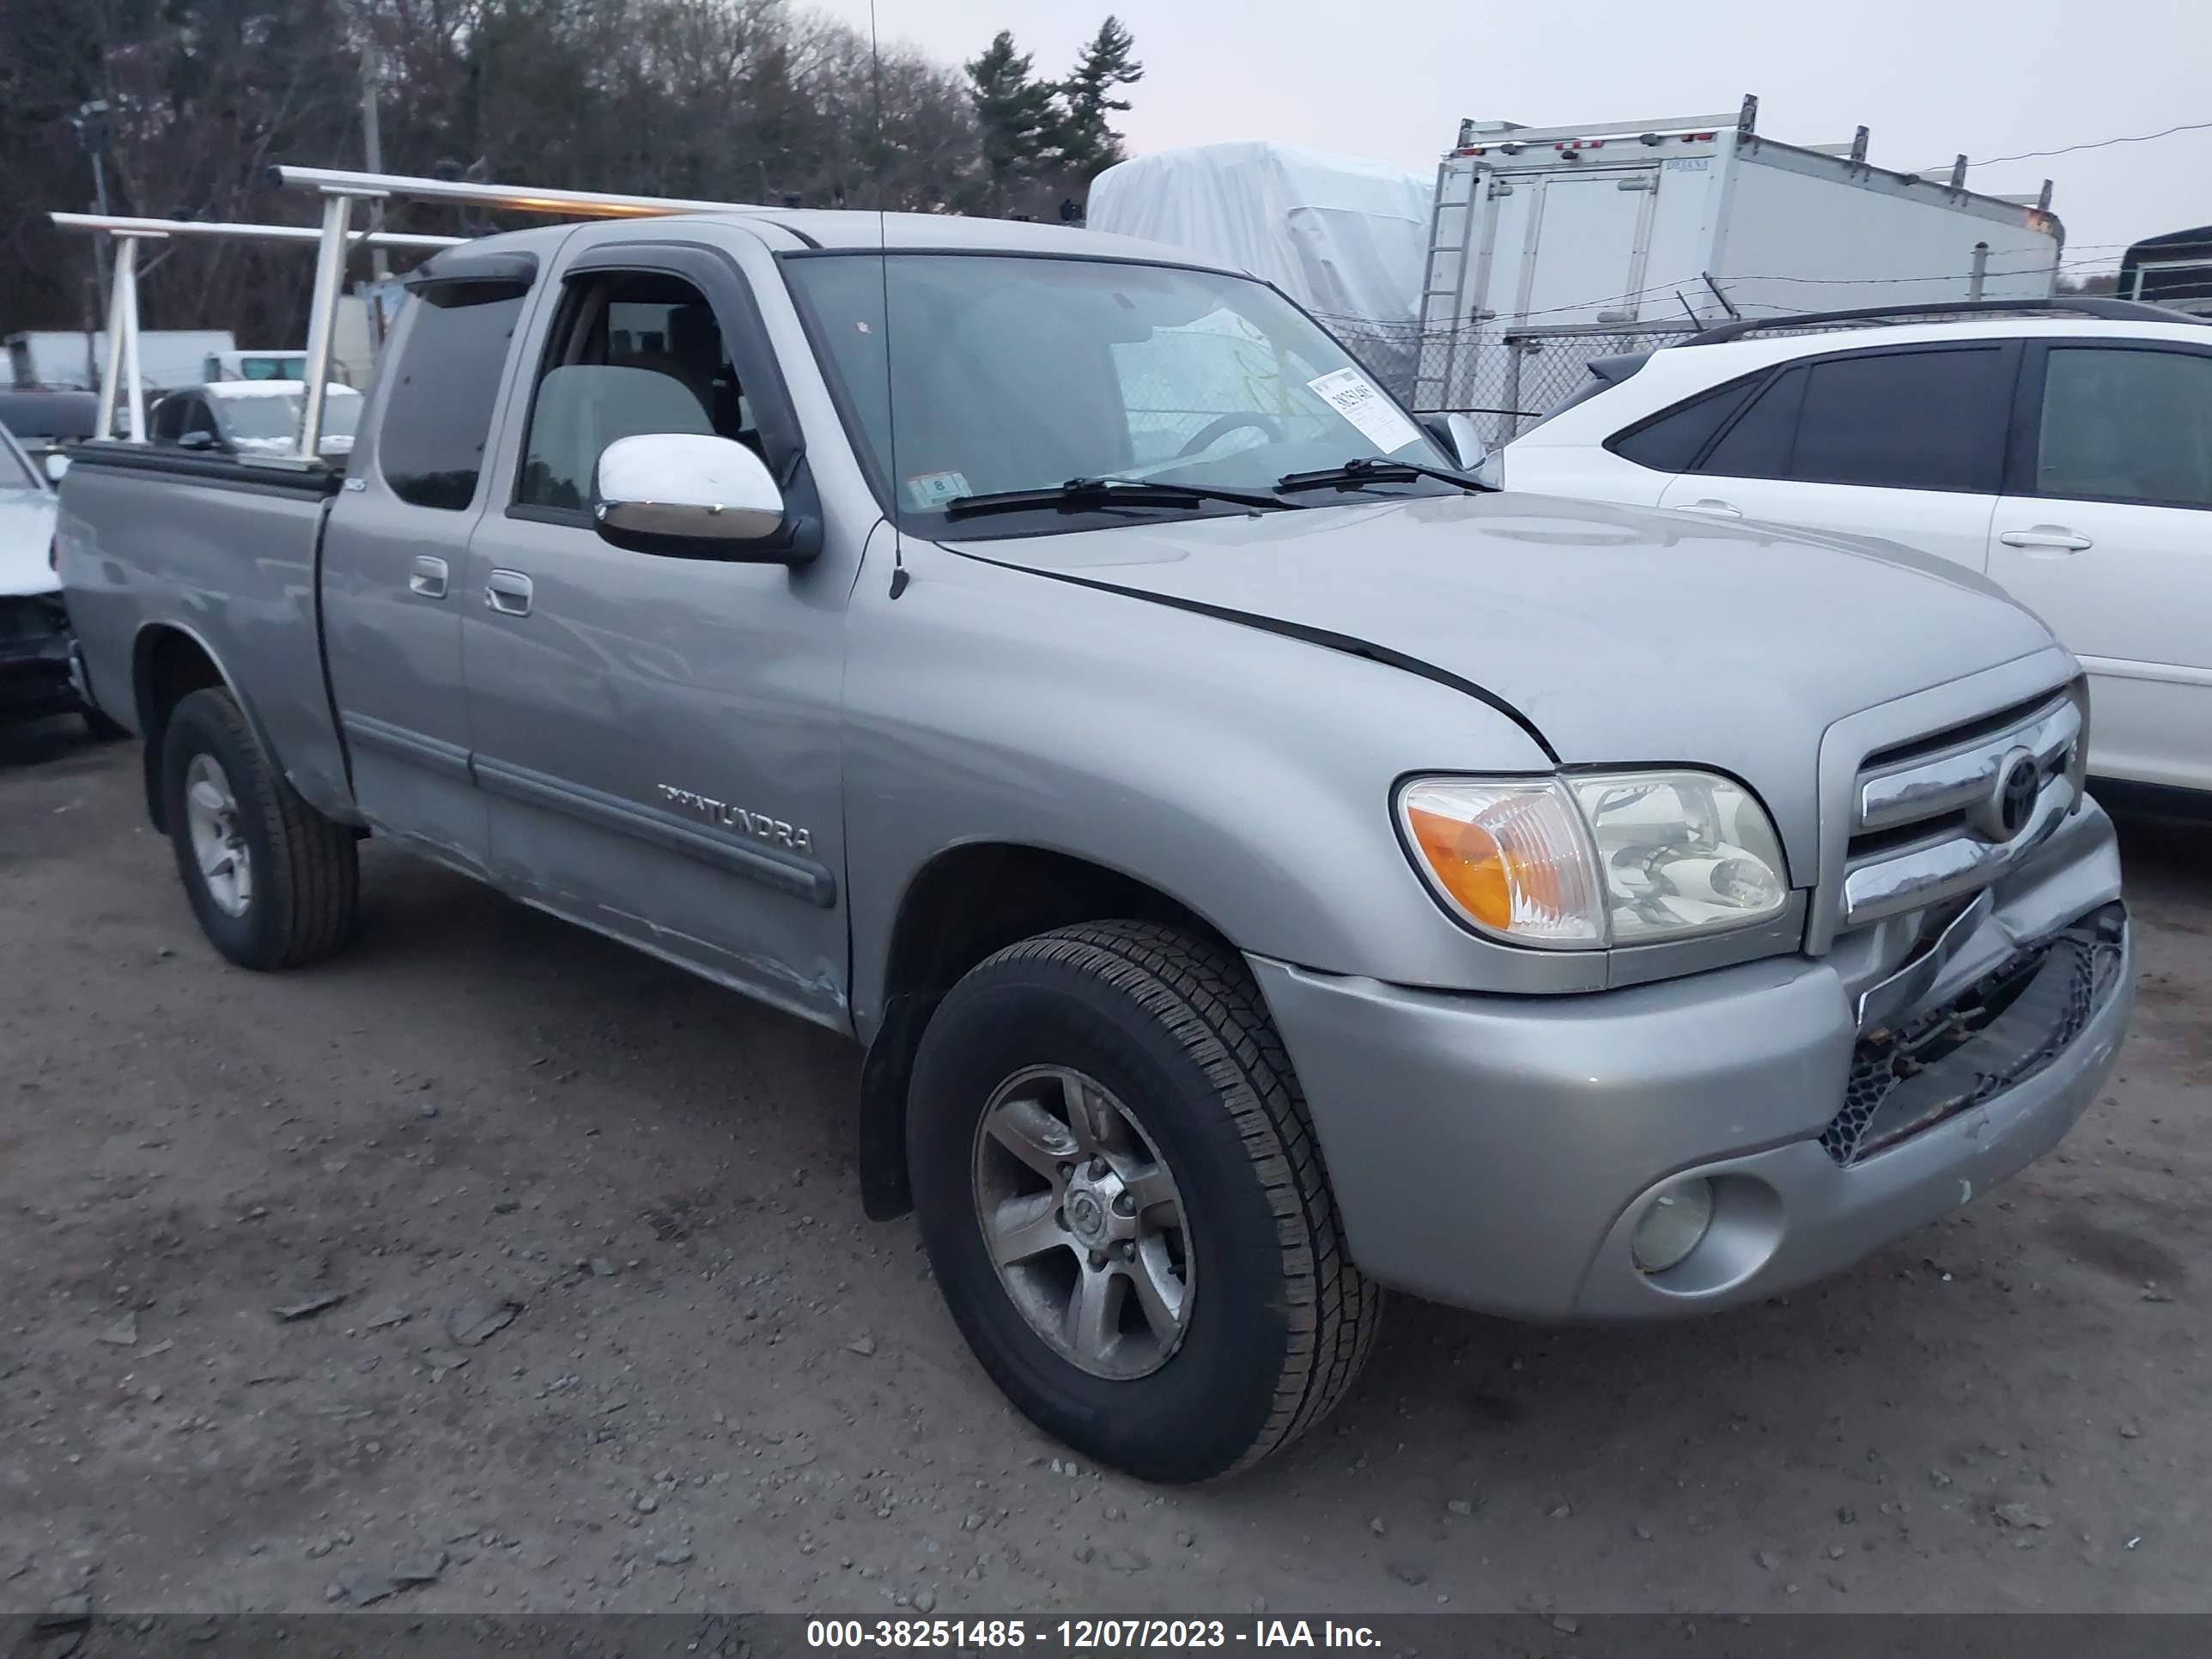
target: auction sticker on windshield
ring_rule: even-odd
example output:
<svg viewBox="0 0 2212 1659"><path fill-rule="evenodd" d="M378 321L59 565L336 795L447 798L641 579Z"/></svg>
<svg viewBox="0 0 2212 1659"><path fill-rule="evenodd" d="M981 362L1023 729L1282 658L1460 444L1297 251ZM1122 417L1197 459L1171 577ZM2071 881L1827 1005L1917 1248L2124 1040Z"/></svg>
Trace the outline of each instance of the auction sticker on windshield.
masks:
<svg viewBox="0 0 2212 1659"><path fill-rule="evenodd" d="M1310 380L1306 385L1386 455L1416 441L1420 434L1415 427L1357 368L1346 368Z"/></svg>
<svg viewBox="0 0 2212 1659"><path fill-rule="evenodd" d="M939 509L949 502L972 494L963 475L957 471L942 471L930 474L910 476L905 482L910 497L917 509L927 511Z"/></svg>

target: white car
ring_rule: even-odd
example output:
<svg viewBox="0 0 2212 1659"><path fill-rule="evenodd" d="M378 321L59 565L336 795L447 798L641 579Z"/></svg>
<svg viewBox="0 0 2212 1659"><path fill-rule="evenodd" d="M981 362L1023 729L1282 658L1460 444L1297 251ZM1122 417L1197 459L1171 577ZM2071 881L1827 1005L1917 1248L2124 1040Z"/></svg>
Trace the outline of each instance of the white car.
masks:
<svg viewBox="0 0 2212 1659"><path fill-rule="evenodd" d="M2159 308L2120 301L1959 305L1942 320L1885 323L1882 313L1839 313L1727 325L1644 356L1597 360L1588 386L1492 457L1486 474L1509 489L1881 537L1984 573L2039 614L2081 660L2093 681L2089 769L2099 777L2161 789L2212 792L2212 328Z"/></svg>
<svg viewBox="0 0 2212 1659"><path fill-rule="evenodd" d="M94 737L105 739L122 734L120 727L86 702L72 675L73 644L61 583L51 556L57 517L56 498L48 481L58 453L45 469L33 465L4 426L0 426L0 722L75 712L82 713Z"/></svg>
<svg viewBox="0 0 2212 1659"><path fill-rule="evenodd" d="M154 443L223 455L289 455L293 452L301 424L306 387L300 381L264 380L216 381L177 388L162 397L149 413L149 434ZM319 451L327 459L349 454L364 401L362 392L349 386L331 381L327 384Z"/></svg>

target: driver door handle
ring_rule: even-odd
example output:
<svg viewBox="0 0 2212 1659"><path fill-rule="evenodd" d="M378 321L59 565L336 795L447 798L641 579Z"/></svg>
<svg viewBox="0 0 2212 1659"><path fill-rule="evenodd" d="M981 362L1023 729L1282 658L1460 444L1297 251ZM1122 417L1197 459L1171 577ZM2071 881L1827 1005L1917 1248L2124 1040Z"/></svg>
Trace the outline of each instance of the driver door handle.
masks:
<svg viewBox="0 0 2212 1659"><path fill-rule="evenodd" d="M1704 514L1711 516L1739 519L1743 516L1741 510L1727 501L1713 498L1703 498L1692 502L1678 504L1676 510Z"/></svg>
<svg viewBox="0 0 2212 1659"><path fill-rule="evenodd" d="M417 595L434 599L442 599L447 595L449 573L447 561L427 556L417 556L412 561L409 580L409 590Z"/></svg>
<svg viewBox="0 0 2212 1659"><path fill-rule="evenodd" d="M495 568L489 573L485 594L487 607L504 615L520 617L530 614L534 587L530 578L521 573L506 569Z"/></svg>
<svg viewBox="0 0 2212 1659"><path fill-rule="evenodd" d="M1999 534L1997 539L2007 546L2021 549L2039 548L2075 552L2088 550L2094 544L2091 538L2079 535L2061 526L2039 525L2024 531L2008 531Z"/></svg>

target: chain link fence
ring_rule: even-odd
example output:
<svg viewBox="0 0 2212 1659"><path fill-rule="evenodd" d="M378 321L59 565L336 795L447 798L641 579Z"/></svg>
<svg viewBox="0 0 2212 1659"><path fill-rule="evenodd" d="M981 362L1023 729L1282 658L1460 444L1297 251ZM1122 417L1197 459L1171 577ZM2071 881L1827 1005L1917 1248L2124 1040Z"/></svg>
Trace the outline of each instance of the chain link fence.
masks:
<svg viewBox="0 0 2212 1659"><path fill-rule="evenodd" d="M1498 323L1477 323L1450 330L1425 330L1414 323L1382 323L1341 317L1322 317L1324 323L1378 380L1419 414L1462 413L1472 417L1483 441L1494 447L1510 441L1589 385L1589 363L1604 356L1644 353L1685 342L1710 325L1684 319L1670 322L1510 327ZM1827 317L1796 325L1791 313L1776 307L1777 315L1759 325L1760 337L1774 338L1955 319L1955 313L1901 308L1862 318ZM2179 297L2212 314L2212 260L2183 273L2193 280L2201 269L2203 301L2191 292ZM2031 301L2011 315L2036 315ZM2075 314L2054 308L2050 316Z"/></svg>
<svg viewBox="0 0 2212 1659"><path fill-rule="evenodd" d="M1419 413L1463 413L1472 417L1484 441L1494 447L1506 442L1587 385L1592 359L1648 351L1690 339L1694 331L1683 324L1565 325L1507 330L1491 324L1426 333L1419 325L1333 318L1323 319L1372 375Z"/></svg>

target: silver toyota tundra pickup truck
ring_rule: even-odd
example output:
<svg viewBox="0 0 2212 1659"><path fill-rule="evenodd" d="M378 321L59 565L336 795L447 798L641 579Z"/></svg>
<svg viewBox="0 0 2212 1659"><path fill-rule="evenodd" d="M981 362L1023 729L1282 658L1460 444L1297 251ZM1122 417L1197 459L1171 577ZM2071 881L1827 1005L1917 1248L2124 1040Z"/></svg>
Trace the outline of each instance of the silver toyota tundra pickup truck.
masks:
<svg viewBox="0 0 2212 1659"><path fill-rule="evenodd" d="M2130 1009L2130 935L2112 826L2082 790L2086 701L2077 665L2038 619L1972 573L1882 543L1486 492L1322 330L1270 286L1161 247L1054 227L794 210L550 226L447 249L420 269L343 468L102 443L79 447L61 494L58 559L90 695L144 740L146 796L210 942L240 968L298 968L342 947L356 927L357 840L373 834L865 1044L857 1181L871 1215L913 1211L950 1309L988 1375L1036 1424L1087 1455L1153 1480L1195 1480L1247 1466L1312 1425L1347 1391L1374 1343L1384 1287L1526 1320L1639 1320L1722 1310L1803 1284L1976 1197L2055 1145L2099 1093Z"/></svg>

